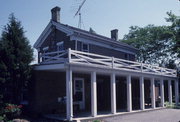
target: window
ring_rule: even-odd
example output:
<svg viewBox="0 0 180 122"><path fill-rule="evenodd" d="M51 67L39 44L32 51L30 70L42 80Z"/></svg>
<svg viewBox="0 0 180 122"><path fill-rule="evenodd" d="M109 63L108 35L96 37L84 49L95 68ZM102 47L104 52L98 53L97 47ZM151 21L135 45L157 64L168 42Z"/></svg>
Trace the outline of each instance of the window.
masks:
<svg viewBox="0 0 180 122"><path fill-rule="evenodd" d="M43 50L43 54L47 53L48 49L50 48L48 47L44 47ZM42 61L45 61L47 59L44 57L42 57Z"/></svg>
<svg viewBox="0 0 180 122"><path fill-rule="evenodd" d="M64 50L64 42L62 41L60 42L59 42L55 45L57 45L57 51L61 51Z"/></svg>
<svg viewBox="0 0 180 122"><path fill-rule="evenodd" d="M47 53L47 52L49 48L50 47L44 47L43 49L43 53Z"/></svg>
<svg viewBox="0 0 180 122"><path fill-rule="evenodd" d="M125 53L124 58L124 59L129 60L129 54Z"/></svg>
<svg viewBox="0 0 180 122"><path fill-rule="evenodd" d="M82 43L82 51L85 52L89 52L89 45L84 43Z"/></svg>
<svg viewBox="0 0 180 122"><path fill-rule="evenodd" d="M77 41L76 45L77 44L76 46L78 51L89 52L89 44L78 41Z"/></svg>

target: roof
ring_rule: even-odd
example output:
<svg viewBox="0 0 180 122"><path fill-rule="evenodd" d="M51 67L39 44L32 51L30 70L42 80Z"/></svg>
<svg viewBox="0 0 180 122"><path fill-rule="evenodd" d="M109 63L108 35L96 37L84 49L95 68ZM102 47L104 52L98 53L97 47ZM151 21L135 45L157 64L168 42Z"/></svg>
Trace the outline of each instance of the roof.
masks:
<svg viewBox="0 0 180 122"><path fill-rule="evenodd" d="M72 35L79 34L84 35L88 37L94 38L98 41L99 40L101 40L101 44L103 42L105 43L106 42L110 43L124 47L129 48L137 52L139 50L137 49L132 46L127 44L120 41L117 41L108 37L101 35L89 32L89 31L84 30L71 26L57 22L51 20L50 22L40 36L34 45L34 48L37 48L42 44L44 39L42 39L46 37L44 36L47 36L48 33L50 33L51 27L52 25L56 26L56 28L68 34L68 35Z"/></svg>
<svg viewBox="0 0 180 122"><path fill-rule="evenodd" d="M76 32L81 33L85 33L89 35L89 36L102 38L102 39L110 41L113 43L116 43L121 45L124 46L135 49L135 50L139 50L134 47L123 42L114 40L114 39L101 35L94 33L88 32L90 31L82 30L82 29L67 25L66 23L66 25L61 23L57 23L60 24L71 29Z"/></svg>

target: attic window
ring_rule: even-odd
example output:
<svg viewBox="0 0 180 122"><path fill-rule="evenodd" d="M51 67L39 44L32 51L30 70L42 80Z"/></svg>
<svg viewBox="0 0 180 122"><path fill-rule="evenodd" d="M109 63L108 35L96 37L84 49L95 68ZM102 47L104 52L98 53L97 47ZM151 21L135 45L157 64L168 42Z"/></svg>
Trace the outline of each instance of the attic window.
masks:
<svg viewBox="0 0 180 122"><path fill-rule="evenodd" d="M49 47L44 47L43 49L43 53L46 53L48 51Z"/></svg>
<svg viewBox="0 0 180 122"><path fill-rule="evenodd" d="M64 42L62 41L60 42L59 42L55 45L57 45L57 51L61 51L64 50Z"/></svg>

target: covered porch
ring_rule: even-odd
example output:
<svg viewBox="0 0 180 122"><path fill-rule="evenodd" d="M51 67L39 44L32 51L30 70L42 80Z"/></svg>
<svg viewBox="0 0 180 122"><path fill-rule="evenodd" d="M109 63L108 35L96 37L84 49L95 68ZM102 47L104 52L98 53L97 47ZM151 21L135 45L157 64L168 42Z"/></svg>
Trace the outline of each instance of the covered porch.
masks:
<svg viewBox="0 0 180 122"><path fill-rule="evenodd" d="M35 66L35 70L40 71L48 71L63 72L65 81L64 87L66 88L66 95L65 99L66 104L65 117L68 120L72 120L81 117L98 117L104 115L114 115L119 114L123 112L127 112L140 111L151 109L155 109L159 107L164 107L166 91L167 91L168 95L168 100L171 105L172 103L173 99L173 92L174 90L175 101L177 105L179 102L179 85L178 80L176 75L176 71L168 69L135 62L103 56L82 52L77 51L73 51L69 49L66 53L62 54L58 53L59 56L61 56L61 62L62 62L62 55L64 63L56 63L59 60L55 60L56 64L52 63L55 58L52 60L46 58L49 62L44 62L40 65ZM169 83L165 86L165 82ZM169 88L165 91L165 87ZM82 112L88 114L81 114ZM67 56L63 55L67 54ZM57 55L56 59L58 59ZM172 88L172 84L174 85Z"/></svg>

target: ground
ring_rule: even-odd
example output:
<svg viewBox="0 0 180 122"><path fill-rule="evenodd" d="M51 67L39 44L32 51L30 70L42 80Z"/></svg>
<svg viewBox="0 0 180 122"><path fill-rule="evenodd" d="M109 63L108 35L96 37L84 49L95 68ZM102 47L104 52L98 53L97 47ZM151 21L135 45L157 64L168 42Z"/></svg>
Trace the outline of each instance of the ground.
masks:
<svg viewBox="0 0 180 122"><path fill-rule="evenodd" d="M145 112L133 113L121 115L116 116L112 117L100 118L101 119L89 120L85 120L81 122L180 122L180 109L161 109L159 110L147 111ZM13 122L58 122L60 121L56 121L44 119L35 120L29 119L15 119L17 120Z"/></svg>
<svg viewBox="0 0 180 122"><path fill-rule="evenodd" d="M137 113L122 115L113 117L109 117L107 118L101 119L101 121L106 122L180 122L180 109L162 109L160 110L151 111L145 112Z"/></svg>

